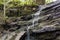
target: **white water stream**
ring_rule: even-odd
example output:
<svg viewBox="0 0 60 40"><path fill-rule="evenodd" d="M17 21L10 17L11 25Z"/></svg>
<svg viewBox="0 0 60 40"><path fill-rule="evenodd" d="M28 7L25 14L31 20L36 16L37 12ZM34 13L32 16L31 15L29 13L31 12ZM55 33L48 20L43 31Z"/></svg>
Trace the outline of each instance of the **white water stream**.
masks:
<svg viewBox="0 0 60 40"><path fill-rule="evenodd" d="M39 11L38 11L34 14L31 16L33 17L32 26L31 26L27 26L27 40L30 40L30 34L29 29L32 27L34 28L35 25L39 25L38 24L38 20L40 19L40 15L39 17L42 7L41 9L41 6L39 6ZM35 23L36 21L36 24Z"/></svg>

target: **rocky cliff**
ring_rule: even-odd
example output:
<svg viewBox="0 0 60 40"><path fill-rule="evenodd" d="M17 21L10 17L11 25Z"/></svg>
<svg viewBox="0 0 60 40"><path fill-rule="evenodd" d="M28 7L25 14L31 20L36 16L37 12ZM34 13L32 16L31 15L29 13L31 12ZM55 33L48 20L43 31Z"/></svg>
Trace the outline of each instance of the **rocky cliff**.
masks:
<svg viewBox="0 0 60 40"><path fill-rule="evenodd" d="M6 20L4 21L4 24L1 24L1 26L2 28L1 28L1 32L0 33L1 33L0 38L1 40L16 40L16 38L18 38L17 40L19 40L20 39L20 40L24 40L24 39L26 36L23 38L22 35L18 36L18 34L22 33L21 34L23 34L26 35L24 34L26 32L27 27L30 27L29 31L30 30L30 32L33 32L31 34L32 39L31 40L33 39L34 40L36 39L36 40L40 40L41 39L41 40L60 40L59 38L60 36L59 35L60 35L60 3L55 3L55 4L49 6L49 5L45 5L44 7L43 6L41 6L42 7L42 10L40 11L40 14L39 17L37 16L38 18L36 18L34 19L34 17L37 17L35 16L36 14L34 14L34 13L36 13L36 12L38 13L37 11L39 11L39 8L38 9L37 11L35 11L35 8L33 8L34 13L33 14L26 15L24 14L24 15L22 15L21 17L9 17L9 18L6 18ZM9 11L14 11L14 13L18 13L15 10L13 10L14 8L12 10L8 10L8 12L7 13L9 13ZM23 39L21 39L19 37L21 36ZM40 19L38 21L35 21L35 20ZM32 26L34 26L33 28ZM39 36L37 37L37 35ZM35 39L33 39L33 38L35 38ZM39 6L36 6L39 7ZM13 13L13 12L10 12ZM47 6L45 7L45 6ZM41 34L41 33L43 33ZM35 34L33 35L33 34ZM34 36L35 35L35 37ZM30 26L31 26L31 27Z"/></svg>

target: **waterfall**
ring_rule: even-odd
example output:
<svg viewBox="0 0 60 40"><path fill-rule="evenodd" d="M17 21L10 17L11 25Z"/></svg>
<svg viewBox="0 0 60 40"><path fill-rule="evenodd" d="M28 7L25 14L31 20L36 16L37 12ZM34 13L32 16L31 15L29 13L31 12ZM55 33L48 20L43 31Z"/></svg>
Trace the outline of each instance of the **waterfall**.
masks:
<svg viewBox="0 0 60 40"><path fill-rule="evenodd" d="M30 39L29 27L27 26L28 27L27 30L27 40L31 40Z"/></svg>
<svg viewBox="0 0 60 40"><path fill-rule="evenodd" d="M35 24L36 25L38 25L38 21L40 18L39 14L40 15L41 8L42 9L40 5L39 7L39 11L38 11L34 14L32 14L33 19L32 22L32 26L34 29ZM31 26L27 26L27 40L30 40L30 32L29 31L31 30L29 30ZM36 21L36 24L35 23Z"/></svg>
<svg viewBox="0 0 60 40"><path fill-rule="evenodd" d="M40 15L39 17L40 13L41 9L42 11L41 4L39 7L39 11L35 12L37 13L32 14L33 19L32 24L33 28L34 26L34 25L38 25L38 20L40 19ZM36 21L36 24L35 23Z"/></svg>

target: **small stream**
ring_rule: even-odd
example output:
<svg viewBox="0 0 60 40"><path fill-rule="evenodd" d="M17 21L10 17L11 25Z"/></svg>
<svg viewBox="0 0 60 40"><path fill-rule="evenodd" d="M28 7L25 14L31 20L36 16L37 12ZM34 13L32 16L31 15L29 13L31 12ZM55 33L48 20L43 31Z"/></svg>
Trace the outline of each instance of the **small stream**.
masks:
<svg viewBox="0 0 60 40"><path fill-rule="evenodd" d="M38 9L40 10L34 14L32 14L32 18L33 18L32 22L32 26L27 26L27 40L31 40L30 37L30 32L29 31L30 27L34 28L35 25L39 25L38 24L38 20L40 19L39 14L40 16L41 7L40 5ZM36 21L36 24L35 23Z"/></svg>

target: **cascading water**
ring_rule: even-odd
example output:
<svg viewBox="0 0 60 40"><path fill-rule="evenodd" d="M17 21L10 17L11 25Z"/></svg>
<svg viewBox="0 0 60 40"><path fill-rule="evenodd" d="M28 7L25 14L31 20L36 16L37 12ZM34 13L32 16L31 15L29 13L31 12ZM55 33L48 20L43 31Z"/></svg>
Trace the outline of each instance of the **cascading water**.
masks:
<svg viewBox="0 0 60 40"><path fill-rule="evenodd" d="M28 27L27 30L27 40L31 40L30 39L29 27L27 26Z"/></svg>
<svg viewBox="0 0 60 40"><path fill-rule="evenodd" d="M33 29L35 25L38 25L38 20L40 19L39 14L40 16L41 6L39 6L39 11L34 14L32 14L33 19L32 24ZM29 30L31 27L32 26L27 26L27 40L30 40L30 34ZM36 22L36 23L35 24L35 22Z"/></svg>

